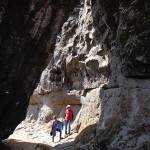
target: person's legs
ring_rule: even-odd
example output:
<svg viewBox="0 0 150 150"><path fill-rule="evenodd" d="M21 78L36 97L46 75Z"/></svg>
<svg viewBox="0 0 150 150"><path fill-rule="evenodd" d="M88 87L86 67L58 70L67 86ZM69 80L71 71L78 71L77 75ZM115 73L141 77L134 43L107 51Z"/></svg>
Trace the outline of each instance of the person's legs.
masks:
<svg viewBox="0 0 150 150"><path fill-rule="evenodd" d="M62 138L62 130L60 130L60 141Z"/></svg>
<svg viewBox="0 0 150 150"><path fill-rule="evenodd" d="M52 142L54 142L54 133L52 136Z"/></svg>
<svg viewBox="0 0 150 150"><path fill-rule="evenodd" d="M62 130L59 129L60 135L60 141L62 138Z"/></svg>
<svg viewBox="0 0 150 150"><path fill-rule="evenodd" d="M69 121L65 120L65 133L67 136L67 130L68 122Z"/></svg>
<svg viewBox="0 0 150 150"><path fill-rule="evenodd" d="M56 131L60 132L60 141L61 139L62 132L61 129L57 128Z"/></svg>
<svg viewBox="0 0 150 150"><path fill-rule="evenodd" d="M70 135L71 123L71 121L68 121L68 127L69 125L68 130L69 130L68 133Z"/></svg>

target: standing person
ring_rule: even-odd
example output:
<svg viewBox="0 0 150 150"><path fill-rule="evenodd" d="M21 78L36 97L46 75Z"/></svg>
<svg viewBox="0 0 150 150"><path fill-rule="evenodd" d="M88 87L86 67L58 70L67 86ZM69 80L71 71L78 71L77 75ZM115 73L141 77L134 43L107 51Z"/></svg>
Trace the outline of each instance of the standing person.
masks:
<svg viewBox="0 0 150 150"><path fill-rule="evenodd" d="M65 113L65 132L66 136L68 133L70 136L71 122L73 119L73 112L70 105L67 105ZM68 132L67 133L67 131L68 131Z"/></svg>
<svg viewBox="0 0 150 150"><path fill-rule="evenodd" d="M62 139L61 135L62 136L63 122L62 122L58 120L57 121L57 116L53 116L54 122L53 120L52 129L50 133L52 136L52 142L54 142L54 138L56 135L56 131L60 132L60 140Z"/></svg>

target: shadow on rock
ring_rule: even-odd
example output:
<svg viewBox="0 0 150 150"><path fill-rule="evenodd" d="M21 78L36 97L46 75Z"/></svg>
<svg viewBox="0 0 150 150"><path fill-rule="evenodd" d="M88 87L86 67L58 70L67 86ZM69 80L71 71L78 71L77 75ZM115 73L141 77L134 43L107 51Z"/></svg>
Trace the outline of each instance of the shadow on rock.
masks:
<svg viewBox="0 0 150 150"><path fill-rule="evenodd" d="M0 149L3 150L11 150L11 148L9 146L2 142L0 142Z"/></svg>
<svg viewBox="0 0 150 150"><path fill-rule="evenodd" d="M32 143L20 141L19 140L9 139L10 140L6 140L0 143L0 150L51 150L51 147L49 145L37 143Z"/></svg>

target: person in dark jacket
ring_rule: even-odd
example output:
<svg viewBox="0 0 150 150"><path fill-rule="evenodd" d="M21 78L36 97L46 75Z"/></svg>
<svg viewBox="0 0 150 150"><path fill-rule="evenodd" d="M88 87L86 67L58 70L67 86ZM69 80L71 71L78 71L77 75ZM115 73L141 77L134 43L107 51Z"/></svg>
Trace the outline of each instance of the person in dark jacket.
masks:
<svg viewBox="0 0 150 150"><path fill-rule="evenodd" d="M60 132L60 141L62 139L61 135L62 137L63 123L64 122L62 122L58 120L57 121L57 116L54 116L53 118L54 120L52 125L52 129L50 134L52 135L52 142L54 142L54 138L56 135L56 131Z"/></svg>
<svg viewBox="0 0 150 150"><path fill-rule="evenodd" d="M71 126L71 122L73 119L73 112L70 105L67 105L65 113L65 134L68 135L69 134L70 135Z"/></svg>

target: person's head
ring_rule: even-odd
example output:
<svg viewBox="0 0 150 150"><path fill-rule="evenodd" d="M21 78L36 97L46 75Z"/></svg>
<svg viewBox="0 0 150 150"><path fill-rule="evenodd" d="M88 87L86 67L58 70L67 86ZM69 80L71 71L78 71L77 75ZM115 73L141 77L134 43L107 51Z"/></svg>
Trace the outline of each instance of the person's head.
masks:
<svg viewBox="0 0 150 150"><path fill-rule="evenodd" d="M55 114L53 117L54 120L57 120L57 116Z"/></svg>
<svg viewBox="0 0 150 150"><path fill-rule="evenodd" d="M67 105L66 108L67 109L71 109L71 105Z"/></svg>

